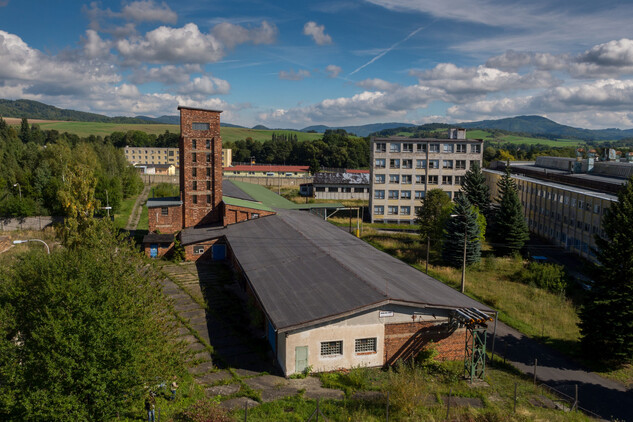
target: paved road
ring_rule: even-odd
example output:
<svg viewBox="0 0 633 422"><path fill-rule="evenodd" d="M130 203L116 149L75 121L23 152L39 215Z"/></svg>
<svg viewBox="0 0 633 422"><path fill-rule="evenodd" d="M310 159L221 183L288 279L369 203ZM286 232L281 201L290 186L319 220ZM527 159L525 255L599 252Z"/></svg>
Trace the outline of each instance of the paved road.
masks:
<svg viewBox="0 0 633 422"><path fill-rule="evenodd" d="M496 331L495 354L502 358L505 352L507 362L528 375L533 375L535 357L538 361L537 376L539 383L544 383L559 390L568 395L574 397L576 384L579 389L579 405L607 419L616 418L620 421L633 421L633 390L627 390L623 384L604 378L594 373L587 371L558 352L526 336L505 324L498 322ZM491 347L493 338L489 337L487 344ZM488 335L492 336L492 329Z"/></svg>

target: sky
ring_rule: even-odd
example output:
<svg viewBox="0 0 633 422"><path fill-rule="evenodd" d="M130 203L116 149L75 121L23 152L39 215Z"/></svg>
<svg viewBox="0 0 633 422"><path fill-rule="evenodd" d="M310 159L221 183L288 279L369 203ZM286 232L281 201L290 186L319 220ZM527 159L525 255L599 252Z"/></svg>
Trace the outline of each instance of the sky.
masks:
<svg viewBox="0 0 633 422"><path fill-rule="evenodd" d="M537 114L564 124L588 128L633 128L633 1L595 0L522 1L506 0L269 0L85 1L69 0L0 0L0 98L36 100L59 107L114 116L147 116L176 115L178 105L224 110L221 121L251 127L260 123L272 128L301 128L312 125L346 126L385 122L422 124L433 122L460 122Z"/></svg>

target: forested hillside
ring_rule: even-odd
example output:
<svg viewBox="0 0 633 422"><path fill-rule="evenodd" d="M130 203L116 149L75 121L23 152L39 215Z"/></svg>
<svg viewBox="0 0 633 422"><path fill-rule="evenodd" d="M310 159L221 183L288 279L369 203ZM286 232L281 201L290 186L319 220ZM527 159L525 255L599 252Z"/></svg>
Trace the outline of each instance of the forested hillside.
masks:
<svg viewBox="0 0 633 422"><path fill-rule="evenodd" d="M0 117L0 197L0 217L39 215L62 215L63 209L59 194L68 168L74 165L83 165L97 180L95 196L104 207L107 200L116 212L122 199L138 193L142 188L142 182L135 169L128 164L121 150L117 148L110 142L98 137L82 138L64 133L60 134L55 131L41 131L35 126L30 126L25 119L19 131L9 126Z"/></svg>

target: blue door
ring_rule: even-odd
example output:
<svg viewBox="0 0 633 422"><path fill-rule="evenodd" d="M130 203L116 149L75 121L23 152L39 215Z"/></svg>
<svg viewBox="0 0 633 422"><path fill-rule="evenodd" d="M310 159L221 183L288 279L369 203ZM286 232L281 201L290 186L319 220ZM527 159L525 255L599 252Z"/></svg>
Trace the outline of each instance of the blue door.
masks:
<svg viewBox="0 0 633 422"><path fill-rule="evenodd" d="M216 244L212 246L212 259L215 260L224 260L226 257L226 245L222 244Z"/></svg>
<svg viewBox="0 0 633 422"><path fill-rule="evenodd" d="M152 258L156 258L158 255L158 244L150 244L150 257Z"/></svg>

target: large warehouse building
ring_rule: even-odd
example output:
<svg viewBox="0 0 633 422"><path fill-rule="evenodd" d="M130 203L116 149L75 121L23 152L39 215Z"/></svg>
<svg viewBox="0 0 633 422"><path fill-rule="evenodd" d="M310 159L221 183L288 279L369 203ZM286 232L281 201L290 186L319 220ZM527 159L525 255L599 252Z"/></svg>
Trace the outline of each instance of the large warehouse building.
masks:
<svg viewBox="0 0 633 422"><path fill-rule="evenodd" d="M241 286L251 297L264 318L266 336L280 369L286 376L306 370L325 371L358 366L380 366L413 357L433 341L443 359L464 359L467 332L457 316L470 312L493 312L490 308L451 288L302 209L313 205L302 205L286 202L262 186L225 182L213 155L219 155L221 141L209 123L219 126L219 112L181 108L181 113L193 115L180 118L193 126L193 132L183 128L181 143L181 198L158 200L157 206L150 205L150 228L153 218L162 223L162 234L150 233L146 242L156 242L162 238L177 235L185 248L187 259L228 260L239 275ZM271 195L276 196L270 204L265 202Z"/></svg>

